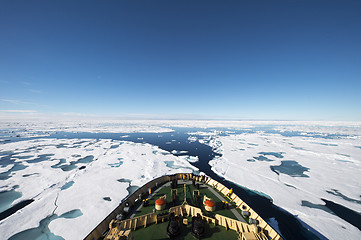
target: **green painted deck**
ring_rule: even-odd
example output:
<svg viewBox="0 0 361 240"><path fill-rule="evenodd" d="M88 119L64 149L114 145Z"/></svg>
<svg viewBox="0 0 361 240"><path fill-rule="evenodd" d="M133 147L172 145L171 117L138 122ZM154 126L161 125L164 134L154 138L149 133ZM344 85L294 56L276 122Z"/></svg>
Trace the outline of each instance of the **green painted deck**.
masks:
<svg viewBox="0 0 361 240"><path fill-rule="evenodd" d="M170 239L166 231L169 222L167 220L166 222L157 224L153 224L144 228L139 228L135 231L132 231L135 239L151 239L166 240ZM223 239L236 240L238 236L237 232L232 230L227 231L224 227L220 226L214 226L214 224L205 224L205 230L206 228L205 235L201 238L209 240ZM182 240L193 240L197 239L191 234L191 218L188 218L190 224L186 225L181 224L181 235L171 239Z"/></svg>
<svg viewBox="0 0 361 240"><path fill-rule="evenodd" d="M188 204L197 207L201 208L202 210L206 212L202 203L204 195L208 197L213 199L216 203L216 209L213 213L222 215L233 219L237 219L233 213L228 209L222 209L222 201L209 190L207 186L201 185L199 189L200 197L199 196L200 201L200 205L197 205L193 196L193 191L197 189L193 186L191 181L186 181L186 199ZM166 208L163 212L168 212L169 208L173 207L170 183L168 183L160 187L158 192L154 194L154 195L149 201L149 206L145 207L141 207L138 211L135 212L135 217L147 214L152 213L154 208L156 199L165 195L167 195L167 204ZM177 206L182 204L184 200L184 184L179 183L176 189L177 193L176 202L174 206ZM227 199L222 193L218 192L221 196ZM157 213L161 213L163 211L157 211ZM232 207L236 207L233 204Z"/></svg>
<svg viewBox="0 0 361 240"><path fill-rule="evenodd" d="M254 226L249 227L248 219L241 216L242 210L238 208L235 203L220 191L228 192L229 190L215 181L210 181L206 178L205 180L214 184L213 187L204 183L204 178L196 176L183 174L177 174L175 178L174 175L162 177L150 183L145 185L119 205L119 207L112 212L113 216L118 210L125 218L124 220L116 219L110 223L106 239L125 238L124 230L128 230L126 236L129 232L136 240L143 239L169 239L167 232L167 228L169 221L170 208L177 207L173 210L180 222L180 235L171 239L186 239L193 240L196 238L192 234L192 218L190 215L194 216L201 212L203 222L205 229L205 233L200 239L239 239L238 231L245 232L254 232ZM282 239L270 226L266 224L261 233L254 235L259 239ZM105 227L103 223L109 220L109 215L92 233L88 235L87 239L94 239L94 236L99 239L104 239L104 234L100 234ZM166 208L162 211L156 211L156 214L146 215L155 211L155 201L159 198L166 195ZM216 210L212 212L207 212L204 207L203 203L204 195L216 202ZM152 186L152 194L148 196L149 200L148 206L144 207L141 199L148 195L148 186ZM231 195L237 204L244 206L243 201L236 196ZM176 189L172 189L170 180L174 181L174 179L178 179L178 185ZM193 187L192 180L184 180L185 177L196 180L196 186ZM197 198L193 197L195 192L199 193ZM223 201L227 201L226 210ZM267 237L268 233L272 233L272 237ZM129 206L130 212L124 207ZM173 202L173 196L176 196ZM264 219L259 218L261 222ZM258 218L257 214L253 214ZM185 203L186 205L180 206Z"/></svg>

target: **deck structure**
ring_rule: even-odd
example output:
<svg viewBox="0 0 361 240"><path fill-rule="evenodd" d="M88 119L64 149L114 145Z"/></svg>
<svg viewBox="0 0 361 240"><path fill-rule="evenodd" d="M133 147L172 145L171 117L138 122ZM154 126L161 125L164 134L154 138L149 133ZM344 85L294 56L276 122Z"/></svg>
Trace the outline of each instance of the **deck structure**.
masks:
<svg viewBox="0 0 361 240"><path fill-rule="evenodd" d="M206 239L216 239L263 240L282 240L282 237L265 221L234 193L232 189L227 188L218 182L206 176L200 176L187 173L163 176L148 183L129 196L84 239L89 240L108 239L106 240L135 239L193 239L197 238ZM215 203L215 208L210 208L205 205L206 199ZM197 224L202 226L202 235L197 235L195 230ZM177 230L177 234L174 235L168 231L174 226ZM156 204L165 203L165 208L159 208Z"/></svg>

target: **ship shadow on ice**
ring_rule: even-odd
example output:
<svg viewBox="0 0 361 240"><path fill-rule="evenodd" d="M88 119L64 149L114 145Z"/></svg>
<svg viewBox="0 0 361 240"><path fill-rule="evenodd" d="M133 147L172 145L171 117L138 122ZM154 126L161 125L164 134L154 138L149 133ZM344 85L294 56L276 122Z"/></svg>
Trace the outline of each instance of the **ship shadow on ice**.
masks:
<svg viewBox="0 0 361 240"><path fill-rule="evenodd" d="M303 200L301 203L302 206L322 210L330 214L332 214L346 221L352 225L360 230L361 230L361 213L355 211L342 205L336 203L332 201L321 198L321 200L325 203L324 205L320 204L316 204L306 201Z"/></svg>
<svg viewBox="0 0 361 240"><path fill-rule="evenodd" d="M355 211L342 205L336 203L332 201L321 198L321 200L325 203L324 205L320 204L316 204L306 201L302 201L302 206L318 209L325 211L330 214L332 214L344 220L360 230L361 230L361 213Z"/></svg>
<svg viewBox="0 0 361 240"><path fill-rule="evenodd" d="M327 238L312 227L300 219L296 216L294 216L298 221L300 225L303 225L301 226L307 229L307 230L315 235L316 235L317 238L321 240L328 240L328 238ZM287 210L281 209L282 210L286 211ZM291 213L286 212L289 214ZM310 239L312 239L311 237Z"/></svg>
<svg viewBox="0 0 361 240"><path fill-rule="evenodd" d="M355 211L346 207L329 200L327 200L323 198L320 199L324 202L325 202L325 206L331 210L333 212L340 218L346 221L351 224L357 228L361 231L361 213Z"/></svg>

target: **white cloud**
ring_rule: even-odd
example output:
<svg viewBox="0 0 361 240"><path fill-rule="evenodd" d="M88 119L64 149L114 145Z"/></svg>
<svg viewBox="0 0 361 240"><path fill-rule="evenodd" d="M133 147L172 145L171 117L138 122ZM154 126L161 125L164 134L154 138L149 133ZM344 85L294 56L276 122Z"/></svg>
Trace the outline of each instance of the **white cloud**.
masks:
<svg viewBox="0 0 361 240"><path fill-rule="evenodd" d="M13 104L18 105L24 104L37 106L42 107L48 107L48 105L39 104L34 102L28 102L19 100L11 99L0 99L0 101L1 101Z"/></svg>
<svg viewBox="0 0 361 240"><path fill-rule="evenodd" d="M19 105L20 104L36 104L31 102L26 102L18 100L10 99L0 99L1 101L10 103Z"/></svg>
<svg viewBox="0 0 361 240"><path fill-rule="evenodd" d="M34 89L27 89L31 92L40 94L42 92L40 90Z"/></svg>
<svg viewBox="0 0 361 240"><path fill-rule="evenodd" d="M20 104L21 102L17 100L5 99L0 99L1 101L14 104Z"/></svg>
<svg viewBox="0 0 361 240"><path fill-rule="evenodd" d="M0 110L0 112L13 113L35 113L38 111L32 110Z"/></svg>

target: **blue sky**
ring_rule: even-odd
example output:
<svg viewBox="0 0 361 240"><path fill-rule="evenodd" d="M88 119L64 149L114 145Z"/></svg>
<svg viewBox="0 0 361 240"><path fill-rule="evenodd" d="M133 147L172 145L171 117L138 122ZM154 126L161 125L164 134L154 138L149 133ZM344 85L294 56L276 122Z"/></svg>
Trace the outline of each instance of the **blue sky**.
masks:
<svg viewBox="0 0 361 240"><path fill-rule="evenodd" d="M123 1L31 1L5 0L0 2L0 115L14 114L20 118L30 115L78 114L108 116L185 116L199 118L322 120L361 120L361 1L355 1L207 1L203 0Z"/></svg>

